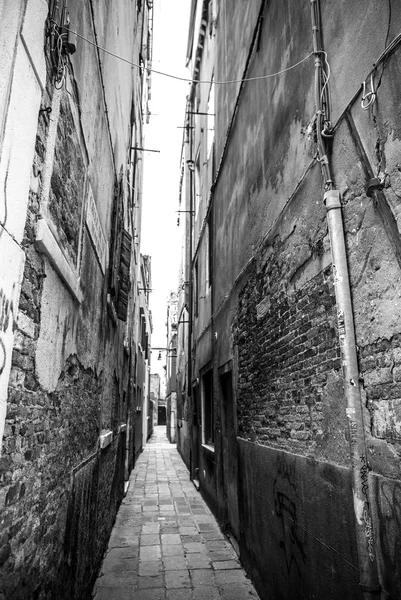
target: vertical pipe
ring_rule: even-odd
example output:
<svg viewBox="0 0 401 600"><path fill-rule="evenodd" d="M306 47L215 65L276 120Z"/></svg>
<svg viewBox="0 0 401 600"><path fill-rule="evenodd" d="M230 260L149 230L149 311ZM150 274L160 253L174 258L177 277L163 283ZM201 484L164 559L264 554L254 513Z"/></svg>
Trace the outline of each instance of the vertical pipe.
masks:
<svg viewBox="0 0 401 600"><path fill-rule="evenodd" d="M311 8L313 47L315 58L315 88L317 145L326 191L324 197L327 213L327 220L331 245L333 275L336 299L339 337L342 362L344 391L346 400L346 412L348 421L352 478L353 500L360 579L360 583L365 600L372 600L379 597L379 583L373 536L373 529L369 493L369 470L366 449L361 396L352 305L339 191L334 189L329 161L326 154L325 143L322 134L323 121L322 100L322 65L320 56L323 52L319 0L311 0Z"/></svg>
<svg viewBox="0 0 401 600"><path fill-rule="evenodd" d="M351 296L346 254L345 239L342 220L340 196L338 190L329 190L324 195L331 246L333 275L337 307L338 328L342 362L344 389L347 404L346 411L348 419L350 449L353 487L353 499L360 577L360 585L363 591L365 600L372 600L379 597L379 587L377 571L377 562L374 546L372 520L369 494L368 475L369 471L366 450L361 396Z"/></svg>
<svg viewBox="0 0 401 600"><path fill-rule="evenodd" d="M193 283L192 260L192 248L193 242L192 238L193 218L193 169L189 168L189 180L189 239L188 262L188 284L189 288L188 309L188 354L187 377L187 394L189 405L189 413L191 416L191 427L190 431L191 441L190 440L191 452L190 477L194 479L194 468L193 461L194 453L192 449L193 441L193 416L194 410L192 394L192 331L193 327L192 323L193 315ZM193 107L190 102L189 107L191 108L188 120L189 128L189 159L193 161Z"/></svg>

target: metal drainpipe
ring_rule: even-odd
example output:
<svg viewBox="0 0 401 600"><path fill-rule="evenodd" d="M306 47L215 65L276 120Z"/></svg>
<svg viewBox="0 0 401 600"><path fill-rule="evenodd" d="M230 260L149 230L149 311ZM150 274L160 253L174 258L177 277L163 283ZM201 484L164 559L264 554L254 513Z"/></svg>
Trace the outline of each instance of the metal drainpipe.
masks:
<svg viewBox="0 0 401 600"><path fill-rule="evenodd" d="M193 170L189 169L190 180L189 191L189 238L188 261L188 284L189 288L188 307L188 360L187 371L188 369L187 394L191 418L191 455L193 458L192 444L193 446L193 417L194 409L192 395L192 335L193 303L193 287L192 264L192 242L193 212ZM189 126L189 148L190 160L193 160L193 116L192 111L188 120ZM194 478L193 466L191 463L190 468L190 479Z"/></svg>
<svg viewBox="0 0 401 600"><path fill-rule="evenodd" d="M369 493L369 469L367 457L360 385L352 304L347 261L345 240L339 191L333 188L330 165L325 150L325 142L321 134L323 117L321 102L322 74L321 54L323 50L320 29L320 9L319 0L311 0L313 47L315 55L315 97L317 116L316 122L318 147L326 191L324 195L331 246L333 275L337 308L338 328L342 363L344 390L346 401L346 412L348 419L353 497L357 547L361 586L365 600L373 600L379 598L380 590L373 534L373 529Z"/></svg>
<svg viewBox="0 0 401 600"><path fill-rule="evenodd" d="M346 252L345 241L342 219L339 190L329 190L324 195L329 233L331 242L332 263L337 309L339 337L342 361L344 389L347 405L346 412L348 420L353 488L353 498L360 577L360 585L363 591L365 600L377 599L379 595L379 586L377 570L377 562L374 545L372 520L369 496L369 470L366 449L358 364L357 357L353 316Z"/></svg>

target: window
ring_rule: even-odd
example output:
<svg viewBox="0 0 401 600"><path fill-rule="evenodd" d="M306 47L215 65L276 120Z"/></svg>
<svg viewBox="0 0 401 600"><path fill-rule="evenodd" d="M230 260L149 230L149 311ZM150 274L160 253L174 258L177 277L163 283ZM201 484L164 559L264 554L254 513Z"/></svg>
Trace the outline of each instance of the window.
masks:
<svg viewBox="0 0 401 600"><path fill-rule="evenodd" d="M215 121L215 108L214 89L214 85L213 80L210 89L207 110L207 159L209 160L212 154L212 151L214 139Z"/></svg>
<svg viewBox="0 0 401 600"><path fill-rule="evenodd" d="M132 237L126 230L122 229L121 234L120 259L119 270L119 280L118 293L117 306L116 308L119 319L127 322L128 305L130 286L130 266L132 247Z"/></svg>
<svg viewBox="0 0 401 600"><path fill-rule="evenodd" d="M146 330L146 319L144 310L141 306L140 310L139 323L139 341L141 348L142 352L145 354L145 358L147 358L148 348L148 334Z"/></svg>
<svg viewBox="0 0 401 600"><path fill-rule="evenodd" d="M204 444L210 445L214 445L214 413L213 390L213 371L210 370L202 376L202 418L202 440Z"/></svg>
<svg viewBox="0 0 401 600"><path fill-rule="evenodd" d="M198 300L199 292L198 285L199 281L198 276L198 262L197 260L194 266L193 279L193 307L194 317L198 317Z"/></svg>
<svg viewBox="0 0 401 600"><path fill-rule="evenodd" d="M195 215L197 215L199 211L199 206L201 195L201 177L200 154L200 149L198 149L196 157L195 166Z"/></svg>
<svg viewBox="0 0 401 600"><path fill-rule="evenodd" d="M209 0L208 9L208 20L209 30L209 34L211 37L213 30L213 0Z"/></svg>
<svg viewBox="0 0 401 600"><path fill-rule="evenodd" d="M120 182L116 187L115 193L113 223L111 237L110 262L109 290L119 319L127 322L129 293L130 289L130 267L132 248L132 236L123 228L124 208L124 201L123 196L124 192L123 179L124 178L120 177Z"/></svg>
<svg viewBox="0 0 401 600"><path fill-rule="evenodd" d="M207 218L206 235L206 254L206 284L208 288L212 285L213 271L213 223L212 210L211 208L209 214Z"/></svg>

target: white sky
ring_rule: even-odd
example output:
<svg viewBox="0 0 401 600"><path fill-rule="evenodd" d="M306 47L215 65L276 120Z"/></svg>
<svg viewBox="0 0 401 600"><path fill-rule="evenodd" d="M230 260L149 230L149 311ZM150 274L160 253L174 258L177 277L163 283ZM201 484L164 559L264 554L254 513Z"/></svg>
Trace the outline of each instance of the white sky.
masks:
<svg viewBox="0 0 401 600"><path fill-rule="evenodd" d="M180 249L183 232L184 214L181 219L182 227L177 227L180 168L180 159L186 96L189 90L189 84L172 79L153 73L152 78L150 109L153 115L145 129L145 148L159 150L160 153L144 152L144 174L141 253L152 257L152 290L150 301L154 326L151 343L152 347L166 347L166 330L167 300L171 291L177 291L180 259ZM168 73L189 78L189 71L185 67L187 37L189 18L190 0L155 0L154 17L153 68ZM165 364L165 354L162 361L157 361L158 353L153 352L151 372L157 372L160 364Z"/></svg>

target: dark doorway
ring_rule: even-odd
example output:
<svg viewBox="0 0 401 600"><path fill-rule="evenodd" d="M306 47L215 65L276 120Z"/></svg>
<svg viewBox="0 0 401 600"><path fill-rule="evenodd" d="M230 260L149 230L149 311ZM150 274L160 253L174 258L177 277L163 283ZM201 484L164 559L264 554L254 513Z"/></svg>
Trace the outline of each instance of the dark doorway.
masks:
<svg viewBox="0 0 401 600"><path fill-rule="evenodd" d="M230 527L235 538L239 541L239 522L238 499L238 455L236 407L233 393L232 370L224 373L220 376L220 380L223 402L222 410L223 440L223 452L224 486L227 505L228 519Z"/></svg>
<svg viewBox="0 0 401 600"><path fill-rule="evenodd" d="M142 414L141 410L142 406L142 389L137 385L136 398L136 415L134 429L134 464L142 451Z"/></svg>
<svg viewBox="0 0 401 600"><path fill-rule="evenodd" d="M191 453L191 478L199 489L199 418L200 414L199 399L199 385L194 385L192 389L192 430Z"/></svg>
<svg viewBox="0 0 401 600"><path fill-rule="evenodd" d="M158 406L158 425L166 425L166 406Z"/></svg>

